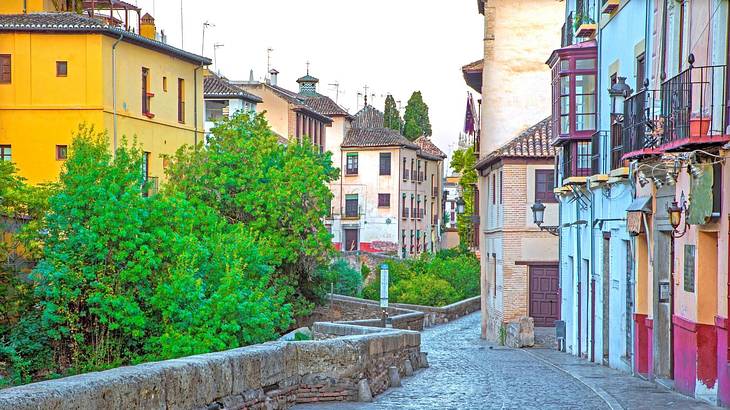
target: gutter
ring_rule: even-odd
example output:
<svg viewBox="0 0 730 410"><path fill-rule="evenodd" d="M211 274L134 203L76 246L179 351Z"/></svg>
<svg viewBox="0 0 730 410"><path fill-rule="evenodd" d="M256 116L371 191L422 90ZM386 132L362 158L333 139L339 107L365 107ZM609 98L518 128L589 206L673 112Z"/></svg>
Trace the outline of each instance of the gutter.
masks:
<svg viewBox="0 0 730 410"><path fill-rule="evenodd" d="M198 70L202 69L205 66L201 63L202 64L194 69L194 150L197 151L198 141L198 91L197 84Z"/></svg>
<svg viewBox="0 0 730 410"><path fill-rule="evenodd" d="M117 148L118 135L117 114L117 89L116 48L123 38L123 35L121 35L112 46L112 78L113 86L112 84L113 96L113 156L115 159Z"/></svg>

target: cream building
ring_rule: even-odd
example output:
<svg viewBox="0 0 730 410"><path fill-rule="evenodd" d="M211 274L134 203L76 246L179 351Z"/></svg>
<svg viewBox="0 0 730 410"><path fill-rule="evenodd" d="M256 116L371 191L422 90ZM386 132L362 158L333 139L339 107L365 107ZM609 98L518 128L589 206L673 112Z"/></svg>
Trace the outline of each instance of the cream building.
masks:
<svg viewBox="0 0 730 410"><path fill-rule="evenodd" d="M482 160L501 145L508 142L524 130L540 122L551 112L551 89L540 84L549 84L551 73L544 63L546 50L551 50L560 39L560 28L564 22L564 5L554 0L478 0L479 11L484 17L484 56L482 64L481 80L478 85L471 85L482 94L479 154ZM490 275L490 264L504 265L505 261L493 260L486 255L495 253L488 243L489 227L494 225L494 215L489 213L487 203L491 198L484 194L488 191L490 174L479 176L478 189L478 204L480 227L479 247L482 269L482 337L495 336L487 332L489 322L493 323L498 319L489 319L490 309L488 295L495 290L495 275ZM532 248L545 248L540 241L531 243ZM511 245L521 250L526 243L516 243ZM468 73L465 66L465 77L474 76L473 72ZM478 62L469 66L479 67Z"/></svg>

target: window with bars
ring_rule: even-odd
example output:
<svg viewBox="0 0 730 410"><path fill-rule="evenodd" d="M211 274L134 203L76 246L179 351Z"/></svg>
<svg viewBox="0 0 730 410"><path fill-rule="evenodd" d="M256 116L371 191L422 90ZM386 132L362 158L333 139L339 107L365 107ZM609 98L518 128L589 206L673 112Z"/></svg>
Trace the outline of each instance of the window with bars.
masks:
<svg viewBox="0 0 730 410"><path fill-rule="evenodd" d="M177 99L178 109L178 123L185 123L185 83L184 79L178 78L178 95Z"/></svg>
<svg viewBox="0 0 730 410"><path fill-rule="evenodd" d="M67 145L56 145L56 160L65 160L67 159L68 147Z"/></svg>
<svg viewBox="0 0 730 410"><path fill-rule="evenodd" d="M0 145L0 160L5 161L12 161L11 149L11 145Z"/></svg>
<svg viewBox="0 0 730 410"><path fill-rule="evenodd" d="M549 203L556 202L555 196L553 192L554 186L554 170L535 170L535 200L545 203Z"/></svg>
<svg viewBox="0 0 730 410"><path fill-rule="evenodd" d="M382 175L391 175L391 153L380 153L379 158L379 174Z"/></svg>
<svg viewBox="0 0 730 410"><path fill-rule="evenodd" d="M12 78L11 73L11 55L7 54L0 54L0 83L7 84L11 83Z"/></svg>
<svg viewBox="0 0 730 410"><path fill-rule="evenodd" d="M151 100L152 94L149 87L150 74L148 68L142 68L142 113L147 116L151 116Z"/></svg>
<svg viewBox="0 0 730 410"><path fill-rule="evenodd" d="M346 194L345 209L345 216L351 218L359 216L359 211L358 194Z"/></svg>
<svg viewBox="0 0 730 410"><path fill-rule="evenodd" d="M358 153L349 153L347 154L346 163L346 175L357 175L358 173Z"/></svg>
<svg viewBox="0 0 730 410"><path fill-rule="evenodd" d="M390 207L390 194L388 193L379 193L378 196L378 207Z"/></svg>
<svg viewBox="0 0 730 410"><path fill-rule="evenodd" d="M411 180L414 181L416 180L417 176L417 172L415 166L415 159L411 159Z"/></svg>

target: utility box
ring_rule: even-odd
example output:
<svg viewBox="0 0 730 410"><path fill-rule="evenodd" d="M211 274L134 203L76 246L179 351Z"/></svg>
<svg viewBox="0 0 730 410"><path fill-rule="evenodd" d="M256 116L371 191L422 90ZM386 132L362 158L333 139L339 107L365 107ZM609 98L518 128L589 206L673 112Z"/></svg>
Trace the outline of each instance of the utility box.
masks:
<svg viewBox="0 0 730 410"><path fill-rule="evenodd" d="M555 320L555 326L557 346L558 350L564 352L565 350L566 329L566 325L565 321L559 320Z"/></svg>

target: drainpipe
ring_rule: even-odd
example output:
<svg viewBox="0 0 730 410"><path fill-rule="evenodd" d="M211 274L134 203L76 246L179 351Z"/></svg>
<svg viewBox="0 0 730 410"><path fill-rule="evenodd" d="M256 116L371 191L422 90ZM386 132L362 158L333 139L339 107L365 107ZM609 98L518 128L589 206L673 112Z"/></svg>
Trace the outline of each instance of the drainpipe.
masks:
<svg viewBox="0 0 730 410"><path fill-rule="evenodd" d="M662 25L661 48L661 65L660 82L666 78L666 53L667 31L667 16L668 0L664 0L662 15Z"/></svg>
<svg viewBox="0 0 730 410"><path fill-rule="evenodd" d="M580 233L581 225L575 225L576 229L576 246L575 271L577 274L577 294L582 296L581 287L582 282L581 279L582 262L581 253L581 237ZM582 320L577 321L578 328L577 347L578 357L582 357L582 338L583 334L582 329ZM581 312L583 304L581 302L580 297L577 297L578 307L577 316L581 319L585 316ZM580 220L580 214L579 205L576 201L575 206L575 221ZM589 292L585 292L586 296Z"/></svg>
<svg viewBox="0 0 730 410"><path fill-rule="evenodd" d="M113 156L116 157L118 135L117 116L117 79L116 56L116 48L123 38L124 34L125 33L121 33L119 38L115 42L112 47L112 78L113 86L112 84L113 96Z"/></svg>
<svg viewBox="0 0 730 410"><path fill-rule="evenodd" d="M204 67L202 63L202 64L194 69L194 150L197 151L198 135L198 102L197 98L198 92L197 83L198 71Z"/></svg>
<svg viewBox="0 0 730 410"><path fill-rule="evenodd" d="M27 0L23 0L23 13L26 14L27 12Z"/></svg>

